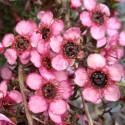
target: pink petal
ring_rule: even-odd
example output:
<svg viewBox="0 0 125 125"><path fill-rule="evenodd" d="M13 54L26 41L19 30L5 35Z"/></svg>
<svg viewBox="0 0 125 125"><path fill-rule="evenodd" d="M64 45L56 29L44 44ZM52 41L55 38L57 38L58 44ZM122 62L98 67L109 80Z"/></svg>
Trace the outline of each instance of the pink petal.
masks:
<svg viewBox="0 0 125 125"><path fill-rule="evenodd" d="M6 121L14 125L16 124L14 123L8 118L4 115L0 113L0 121ZM2 123L1 125L3 125Z"/></svg>
<svg viewBox="0 0 125 125"><path fill-rule="evenodd" d="M60 115L56 115L54 114L50 111L49 110L49 115L51 120L60 125L61 124L62 125L61 122L62 124L62 120Z"/></svg>
<svg viewBox="0 0 125 125"><path fill-rule="evenodd" d="M91 11L92 10L96 7L96 0L83 0L85 8Z"/></svg>
<svg viewBox="0 0 125 125"><path fill-rule="evenodd" d="M26 35L31 35L32 31L32 24L28 21L23 20L21 21L16 25L15 29L18 34L23 35L23 34Z"/></svg>
<svg viewBox="0 0 125 125"><path fill-rule="evenodd" d="M35 73L29 73L31 74L27 75L26 79L26 83L31 89L35 90L40 89L40 88L42 85L42 78L39 74L34 72Z"/></svg>
<svg viewBox="0 0 125 125"><path fill-rule="evenodd" d="M110 36L114 36L112 35L118 34L118 30L115 30L107 29L107 34Z"/></svg>
<svg viewBox="0 0 125 125"><path fill-rule="evenodd" d="M93 38L98 40L103 38L105 35L106 31L104 27L94 26L92 26L90 30L90 32Z"/></svg>
<svg viewBox="0 0 125 125"><path fill-rule="evenodd" d="M121 59L124 55L124 49L122 48L117 48L117 50L116 50L118 55L118 59Z"/></svg>
<svg viewBox="0 0 125 125"><path fill-rule="evenodd" d="M95 90L95 89L87 87L88 88L84 88L84 90L82 92L83 98L86 100L90 102L95 103L99 100L100 97L98 91Z"/></svg>
<svg viewBox="0 0 125 125"><path fill-rule="evenodd" d="M106 61L104 57L99 54L90 54L88 57L87 62L88 66L93 69L99 68L103 68L106 64Z"/></svg>
<svg viewBox="0 0 125 125"><path fill-rule="evenodd" d="M4 51L4 48L1 42L0 45L0 53L1 55Z"/></svg>
<svg viewBox="0 0 125 125"><path fill-rule="evenodd" d="M43 39L42 41L41 39L38 43L37 48L37 50L40 54L45 55L48 50L49 42L48 43L44 43Z"/></svg>
<svg viewBox="0 0 125 125"><path fill-rule="evenodd" d="M66 102L62 100L58 100L54 102L52 102L50 103L49 112L50 110L53 114L58 115L60 115L65 113L67 109L66 110L67 105L66 107Z"/></svg>
<svg viewBox="0 0 125 125"><path fill-rule="evenodd" d="M2 81L0 84L0 90L3 92L4 96L5 97L7 93L7 83L6 85L7 82L6 81Z"/></svg>
<svg viewBox="0 0 125 125"><path fill-rule="evenodd" d="M47 80L54 79L56 79L56 77L54 73L52 71L48 70L44 67L40 67L39 70L40 73L43 78Z"/></svg>
<svg viewBox="0 0 125 125"><path fill-rule="evenodd" d="M4 54L5 58L6 58L8 63L12 65L16 63L17 55L16 51L13 49L7 49Z"/></svg>
<svg viewBox="0 0 125 125"><path fill-rule="evenodd" d="M68 59L66 59L60 54L58 55L52 59L52 67L59 71L62 70L66 69L69 65L69 62L66 60Z"/></svg>
<svg viewBox="0 0 125 125"><path fill-rule="evenodd" d="M104 4L99 4L99 6L101 10L101 12L105 13L106 15L110 16L110 11L108 6Z"/></svg>
<svg viewBox="0 0 125 125"><path fill-rule="evenodd" d="M71 27L73 28L68 29L64 34L65 39L70 40L79 39L81 34L80 28L76 27Z"/></svg>
<svg viewBox="0 0 125 125"><path fill-rule="evenodd" d="M44 13L44 11L40 11L37 15L37 16L38 19L42 19L42 17Z"/></svg>
<svg viewBox="0 0 125 125"><path fill-rule="evenodd" d="M63 91L62 95L63 99L67 99L71 96L72 92L72 88L69 82L67 81L63 81L60 83L60 87L61 85L63 87Z"/></svg>
<svg viewBox="0 0 125 125"><path fill-rule="evenodd" d="M11 79L12 77L12 71L7 67L5 66L1 68L0 72L2 79L7 80Z"/></svg>
<svg viewBox="0 0 125 125"><path fill-rule="evenodd" d="M123 65L117 64L112 64L114 65L110 65L108 68L108 71L112 80L118 81L122 79L121 78L125 75L124 70L122 66Z"/></svg>
<svg viewBox="0 0 125 125"><path fill-rule="evenodd" d="M81 0L70 0L70 8L75 9L79 9L77 8L81 7L82 4Z"/></svg>
<svg viewBox="0 0 125 125"><path fill-rule="evenodd" d="M115 101L119 100L120 96L120 92L118 86L114 84L111 85L107 87L106 88L104 91L103 96L106 100L111 101Z"/></svg>
<svg viewBox="0 0 125 125"><path fill-rule="evenodd" d="M121 23L117 18L114 17L110 18L107 22L107 28L110 29L117 30L121 28Z"/></svg>
<svg viewBox="0 0 125 125"><path fill-rule="evenodd" d="M85 69L84 68L80 68L76 70L75 75L75 79L74 80L75 84L76 84L81 87L84 86L88 79L88 77Z"/></svg>
<svg viewBox="0 0 125 125"><path fill-rule="evenodd" d="M85 53L82 51L80 51L77 56L77 58L81 58L85 57Z"/></svg>
<svg viewBox="0 0 125 125"><path fill-rule="evenodd" d="M38 113L43 112L47 110L48 106L46 102L42 97L38 96L34 96L36 95L32 96L31 96L29 100L28 105L29 110L33 112L34 113Z"/></svg>
<svg viewBox="0 0 125 125"><path fill-rule="evenodd" d="M22 96L20 92L16 90L11 90L8 94L8 95L11 99L17 103L21 103L23 100Z"/></svg>
<svg viewBox="0 0 125 125"><path fill-rule="evenodd" d="M52 34L55 35L59 35L61 31L63 31L64 26L64 22L61 20L54 20L54 22L53 22L51 27L52 29Z"/></svg>
<svg viewBox="0 0 125 125"><path fill-rule="evenodd" d="M88 27L92 26L92 20L89 13L90 12L84 11L80 14L80 19L83 25Z"/></svg>
<svg viewBox="0 0 125 125"><path fill-rule="evenodd" d="M47 11L43 13L42 14L40 18L41 22L45 24L50 25L52 23L53 19L53 13L51 11ZM40 15L39 14L39 16L40 16Z"/></svg>
<svg viewBox="0 0 125 125"><path fill-rule="evenodd" d="M122 31L119 36L119 44L123 46L125 46L125 31Z"/></svg>
<svg viewBox="0 0 125 125"><path fill-rule="evenodd" d="M40 67L41 65L41 57L36 50L32 50L34 51L31 51L31 58L30 59L33 64L35 65L33 66Z"/></svg>
<svg viewBox="0 0 125 125"><path fill-rule="evenodd" d="M25 51L20 57L20 60L22 64L27 64L30 60L30 52L29 51Z"/></svg>
<svg viewBox="0 0 125 125"><path fill-rule="evenodd" d="M97 43L96 47L99 48L105 45L107 41L106 37L103 38L97 41Z"/></svg>
<svg viewBox="0 0 125 125"><path fill-rule="evenodd" d="M56 80L58 81L67 80L68 78L68 76L66 72L64 71L55 71L53 72L56 76Z"/></svg>
<svg viewBox="0 0 125 125"><path fill-rule="evenodd" d="M63 38L59 35L57 36L53 36L50 40L50 45L53 51L57 53L61 52L60 51L63 40Z"/></svg>
<svg viewBox="0 0 125 125"><path fill-rule="evenodd" d="M2 45L5 47L7 47L11 46L14 41L15 38L13 34L9 33L11 34L7 34L3 37L2 41Z"/></svg>
<svg viewBox="0 0 125 125"><path fill-rule="evenodd" d="M37 47L38 42L42 37L43 36L39 33L37 33L35 32L37 31L33 32L30 38L31 43L32 47Z"/></svg>

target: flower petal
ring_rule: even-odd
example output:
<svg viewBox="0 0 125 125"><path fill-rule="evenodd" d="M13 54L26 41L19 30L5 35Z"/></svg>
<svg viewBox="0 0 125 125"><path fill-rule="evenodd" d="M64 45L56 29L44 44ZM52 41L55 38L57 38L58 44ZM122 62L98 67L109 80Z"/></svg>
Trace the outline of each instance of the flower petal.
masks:
<svg viewBox="0 0 125 125"><path fill-rule="evenodd" d="M92 26L90 30L90 32L93 38L99 40L97 39L102 39L105 35L106 31L104 27L94 26Z"/></svg>
<svg viewBox="0 0 125 125"><path fill-rule="evenodd" d="M7 83L6 85L7 82L6 81L2 81L0 84L0 90L3 92L4 96L5 97L7 93Z"/></svg>
<svg viewBox="0 0 125 125"><path fill-rule="evenodd" d="M92 10L96 7L96 0L83 0L84 4L84 5L86 9L91 11Z"/></svg>
<svg viewBox="0 0 125 125"><path fill-rule="evenodd" d="M16 51L13 49L7 49L4 54L5 58L6 58L8 63L12 65L16 63L17 55Z"/></svg>
<svg viewBox="0 0 125 125"><path fill-rule="evenodd" d="M87 81L88 78L86 70L84 68L80 68L76 70L75 75L75 79L74 80L75 84L76 84L81 87L84 86Z"/></svg>
<svg viewBox="0 0 125 125"><path fill-rule="evenodd" d="M30 52L29 51L25 51L20 57L20 60L22 64L27 64L30 60Z"/></svg>
<svg viewBox="0 0 125 125"><path fill-rule="evenodd" d="M1 55L4 51L4 48L1 42L0 45L0 53Z"/></svg>
<svg viewBox="0 0 125 125"><path fill-rule="evenodd" d="M56 115L54 114L50 111L49 110L49 115L51 120L58 124L62 123L62 120L60 115Z"/></svg>
<svg viewBox="0 0 125 125"><path fill-rule="evenodd" d="M17 103L21 103L23 100L22 96L20 92L16 90L11 90L8 94L8 95L11 99Z"/></svg>
<svg viewBox="0 0 125 125"><path fill-rule="evenodd" d="M40 73L43 78L47 80L54 79L56 78L55 74L51 71L46 69L45 67L40 67L39 70Z"/></svg>
<svg viewBox="0 0 125 125"><path fill-rule="evenodd" d="M106 15L110 16L110 11L108 6L104 4L99 4L99 8L102 10L100 11L106 14Z"/></svg>
<svg viewBox="0 0 125 125"><path fill-rule="evenodd" d="M42 85L42 78L39 74L34 72L35 73L29 73L31 74L27 75L26 79L26 83L31 89L35 90L40 89L40 88Z"/></svg>
<svg viewBox="0 0 125 125"><path fill-rule="evenodd" d="M63 31L64 26L64 22L61 20L54 20L54 21L51 26L52 30L52 34L55 35L59 35L61 31Z"/></svg>
<svg viewBox="0 0 125 125"><path fill-rule="evenodd" d="M13 34L9 33L11 34L7 34L3 37L2 41L2 45L5 47L7 47L11 46L14 41L15 38Z"/></svg>
<svg viewBox="0 0 125 125"><path fill-rule="evenodd" d="M99 48L105 45L107 41L106 42L106 37L103 38L99 40L97 40L97 44L96 47Z"/></svg>
<svg viewBox="0 0 125 125"><path fill-rule="evenodd" d="M103 96L106 100L111 101L115 101L119 100L120 96L120 92L118 86L114 84L111 85L107 87L106 88L104 91Z"/></svg>
<svg viewBox="0 0 125 125"><path fill-rule="evenodd" d="M63 99L67 99L71 96L72 92L72 88L69 82L67 81L62 81L60 84L61 87L62 85L63 91L62 95Z"/></svg>
<svg viewBox="0 0 125 125"><path fill-rule="evenodd" d="M99 54L90 54L88 57L87 62L88 66L93 69L99 68L103 68L106 64L106 61L104 57Z"/></svg>
<svg viewBox="0 0 125 125"><path fill-rule="evenodd" d="M31 51L31 59L30 57L31 62L35 65L33 66L40 67L41 65L41 56L39 54L36 50L32 50L34 51Z"/></svg>
<svg viewBox="0 0 125 125"><path fill-rule="evenodd" d="M66 58L65 58L60 54L58 55L52 59L52 67L59 71L62 70L66 69L69 65L69 63Z"/></svg>
<svg viewBox="0 0 125 125"><path fill-rule="evenodd" d="M107 28L110 29L117 30L121 28L121 23L117 18L114 17L110 18L107 22Z"/></svg>
<svg viewBox="0 0 125 125"><path fill-rule="evenodd" d="M21 21L16 25L15 29L18 34L23 35L23 34L27 35L31 35L32 31L32 24L29 22L31 21L27 21L23 20Z"/></svg>
<svg viewBox="0 0 125 125"><path fill-rule="evenodd" d="M64 34L65 39L70 40L79 39L81 34L80 28L76 27L71 27L73 28L68 29Z"/></svg>
<svg viewBox="0 0 125 125"><path fill-rule="evenodd" d="M4 115L0 113L0 121L6 121L14 125L16 124L14 123L8 118ZM2 124L1 123L1 125L2 125Z"/></svg>
<svg viewBox="0 0 125 125"><path fill-rule="evenodd" d="M114 65L110 65L108 68L108 71L112 80L118 81L122 80L121 79L125 74L124 70L122 66L123 65L117 64L112 64Z"/></svg>
<svg viewBox="0 0 125 125"><path fill-rule="evenodd" d="M83 98L88 101L94 103L96 103L99 99L100 97L98 91L97 91L94 89L87 87L82 91Z"/></svg>
<svg viewBox="0 0 125 125"><path fill-rule="evenodd" d="M7 67L5 66L1 68L0 72L2 79L7 80L11 79L12 77L12 71Z"/></svg>
<svg viewBox="0 0 125 125"><path fill-rule="evenodd" d="M83 25L88 27L92 26L92 22L89 12L85 11L83 11L80 15L80 19Z"/></svg>
<svg viewBox="0 0 125 125"><path fill-rule="evenodd" d="M50 110L53 114L58 115L64 114L66 111L66 106L67 108L66 103L64 100L58 100L54 102L52 102L50 103L49 112Z"/></svg>
<svg viewBox="0 0 125 125"><path fill-rule="evenodd" d="M70 0L70 8L75 9L79 9L77 8L81 7L82 4L81 0Z"/></svg>
<svg viewBox="0 0 125 125"><path fill-rule="evenodd" d="M51 11L47 11L43 12L43 10L41 13L41 18L40 16L40 15L39 15L41 22L48 25L48 26L52 23L53 19L53 13ZM38 14L39 14L39 13L38 12Z"/></svg>
<svg viewBox="0 0 125 125"><path fill-rule="evenodd" d="M34 96L36 95L32 96L31 96L29 100L28 105L29 110L33 112L34 113L39 113L47 110L48 106L46 102L42 97L38 96Z"/></svg>
<svg viewBox="0 0 125 125"><path fill-rule="evenodd" d="M59 51L60 51L63 40L63 38L59 35L57 36L53 36L50 40L50 45L53 51L57 53L59 53Z"/></svg>
<svg viewBox="0 0 125 125"><path fill-rule="evenodd" d="M125 30L121 32L119 36L119 44L123 46L125 46Z"/></svg>

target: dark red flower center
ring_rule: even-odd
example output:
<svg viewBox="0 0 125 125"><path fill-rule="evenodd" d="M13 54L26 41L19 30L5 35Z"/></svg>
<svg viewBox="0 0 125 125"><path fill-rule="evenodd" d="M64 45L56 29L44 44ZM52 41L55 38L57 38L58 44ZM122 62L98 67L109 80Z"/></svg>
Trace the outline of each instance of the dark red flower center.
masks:
<svg viewBox="0 0 125 125"><path fill-rule="evenodd" d="M63 52L66 57L71 58L75 58L77 55L79 50L79 46L73 42L67 42L67 43L63 45Z"/></svg>
<svg viewBox="0 0 125 125"><path fill-rule="evenodd" d="M42 87L42 92L44 97L48 99L53 99L56 95L57 90L55 86L51 83L46 83L48 84L44 84Z"/></svg>
<svg viewBox="0 0 125 125"><path fill-rule="evenodd" d="M29 45L29 40L26 38L22 36L16 39L16 44L15 42L16 46L16 47L18 50L22 50L23 51L27 49Z"/></svg>
<svg viewBox="0 0 125 125"><path fill-rule="evenodd" d="M95 71L90 77L90 79L91 83L95 86L94 87L98 88L102 88L105 87L106 83L107 85L107 81L108 79L106 74L100 71Z"/></svg>
<svg viewBox="0 0 125 125"><path fill-rule="evenodd" d="M99 25L103 24L104 22L104 17L102 13L97 11L96 11L92 13L92 18L95 23Z"/></svg>
<svg viewBox="0 0 125 125"><path fill-rule="evenodd" d="M51 60L49 57L44 57L42 60L44 66L48 69L52 69Z"/></svg>
<svg viewBox="0 0 125 125"><path fill-rule="evenodd" d="M44 40L45 40L49 38L50 38L50 34L51 32L49 28L45 27L44 28L43 27L41 31L42 37Z"/></svg>

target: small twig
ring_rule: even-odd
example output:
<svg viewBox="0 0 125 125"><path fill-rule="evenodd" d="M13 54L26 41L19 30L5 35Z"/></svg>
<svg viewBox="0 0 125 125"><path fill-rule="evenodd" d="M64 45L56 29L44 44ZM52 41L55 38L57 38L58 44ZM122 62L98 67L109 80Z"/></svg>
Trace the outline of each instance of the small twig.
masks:
<svg viewBox="0 0 125 125"><path fill-rule="evenodd" d="M33 125L33 121L30 111L28 109L27 102L25 94L25 89L23 79L23 71L20 63L19 62L18 71L18 77L20 89L21 93L23 97L23 102L26 115L28 121L28 125Z"/></svg>
<svg viewBox="0 0 125 125"><path fill-rule="evenodd" d="M32 115L32 118L39 122L43 124L45 124L45 122Z"/></svg>
<svg viewBox="0 0 125 125"><path fill-rule="evenodd" d="M80 87L79 91L80 89L80 92L82 100L83 106L85 110L86 115L88 120L88 125L94 125L93 122L92 118L91 118L87 104L86 105L85 101L82 96L82 89Z"/></svg>

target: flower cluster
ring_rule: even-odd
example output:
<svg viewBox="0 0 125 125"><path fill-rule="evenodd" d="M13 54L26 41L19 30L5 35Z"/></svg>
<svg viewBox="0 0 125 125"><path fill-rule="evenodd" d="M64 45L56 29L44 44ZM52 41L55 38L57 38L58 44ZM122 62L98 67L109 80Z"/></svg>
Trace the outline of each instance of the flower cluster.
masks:
<svg viewBox="0 0 125 125"><path fill-rule="evenodd" d="M18 79L19 72L16 72L17 66L21 64L23 69L23 79L26 84L25 85L26 93L25 93L28 103L28 107L29 111L33 114L43 113L43 114L47 122L49 119L56 124L61 125L69 125L70 120L68 119L70 110L71 109L70 104L71 100L70 99L74 94L74 93L80 89L82 89L82 98L89 102L96 104L100 103L104 100L111 101L118 101L120 98L120 91L117 82L121 80L124 76L125 72L124 68L119 62L124 55L125 37L125 30L119 32L122 25L120 21L116 17L112 16L108 7L108 6L101 3L96 2L96 0L70 0L70 7L76 11L83 5L85 9L80 12L79 15L80 26L73 25L72 27L68 28L66 27L66 23L61 19L54 18L53 12L49 11L41 11L37 14L38 24L33 21L22 20L17 23L15 27L15 33L9 33L4 36L0 45L0 53L3 53L8 63L8 64L0 69L0 73L2 81L0 84L0 106L4 108L6 105L10 105L18 104L23 102L22 93L20 93L19 84L19 77ZM0 120L14 124L15 124L2 114L0 114ZM12 113L16 114L16 109L11 109ZM5 123L0 122L0 124L2 125ZM94 42L97 44L94 46ZM16 80L16 83L12 82ZM76 86L78 89L74 89ZM84 31L81 29L84 28Z"/></svg>

